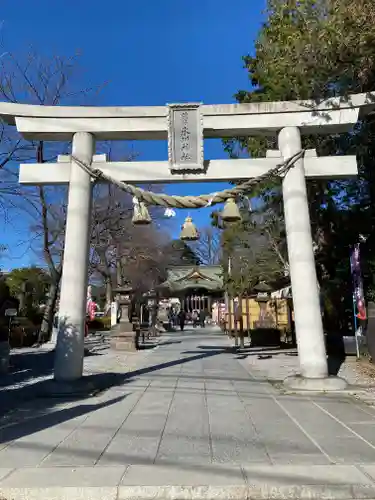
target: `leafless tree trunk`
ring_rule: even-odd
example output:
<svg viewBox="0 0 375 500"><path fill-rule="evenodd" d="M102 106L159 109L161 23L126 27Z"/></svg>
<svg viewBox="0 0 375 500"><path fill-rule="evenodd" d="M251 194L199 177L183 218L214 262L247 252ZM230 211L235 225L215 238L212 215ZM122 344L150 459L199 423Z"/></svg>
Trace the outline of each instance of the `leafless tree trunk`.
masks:
<svg viewBox="0 0 375 500"><path fill-rule="evenodd" d="M50 338L52 330L55 313L58 295L59 289L59 285L61 277L61 272L57 282L51 282L49 287L48 298L42 321L38 339L38 343L40 343L44 340Z"/></svg>
<svg viewBox="0 0 375 500"><path fill-rule="evenodd" d="M61 249L57 265L52 254L54 246L58 239L63 239L65 230L65 219L60 221L60 226L55 227L53 231L50 225L50 215L48 209L48 205L44 188L40 186L38 187L41 212L41 220L43 244L43 255L49 270L50 278L50 283L48 299L45 309L39 335L39 343L42 339L50 337L52 330L55 311L62 271L63 251L63 244L61 244ZM45 163L44 150L45 152L44 143L40 141L37 147L37 152L36 159L38 163Z"/></svg>

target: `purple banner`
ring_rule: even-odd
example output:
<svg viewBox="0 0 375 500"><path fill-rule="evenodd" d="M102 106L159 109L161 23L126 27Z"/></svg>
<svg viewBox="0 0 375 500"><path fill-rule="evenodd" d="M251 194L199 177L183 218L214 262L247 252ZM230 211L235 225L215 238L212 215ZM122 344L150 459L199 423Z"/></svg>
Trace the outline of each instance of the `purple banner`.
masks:
<svg viewBox="0 0 375 500"><path fill-rule="evenodd" d="M360 245L358 242L353 248L351 252L350 261L351 271L353 283L353 295L355 303L356 309L356 317L360 320L366 320L366 308L365 303L363 283L362 279L360 261Z"/></svg>

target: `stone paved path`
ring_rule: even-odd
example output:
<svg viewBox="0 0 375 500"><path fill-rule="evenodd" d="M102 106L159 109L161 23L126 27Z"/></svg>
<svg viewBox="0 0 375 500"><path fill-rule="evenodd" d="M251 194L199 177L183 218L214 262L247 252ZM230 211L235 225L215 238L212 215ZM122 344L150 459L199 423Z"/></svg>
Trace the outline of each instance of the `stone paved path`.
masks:
<svg viewBox="0 0 375 500"><path fill-rule="evenodd" d="M123 376L119 385L94 398L71 402L37 400L27 403L14 419L0 420L0 477L0 489L37 481L63 480L56 471L59 466L67 475L67 467L91 475L93 482L100 475L107 475L106 481L120 481L128 470L133 470L132 482L150 481L150 467L175 477L177 469L185 473L223 476L238 475L243 479L250 467L286 467L296 475L302 466L307 480L315 467L335 465L344 469L334 469L349 482L349 472L354 470L375 487L375 409L359 402L346 395L306 396L285 394L252 371L250 362L232 351L228 339L219 332L199 330L166 335L160 346L140 357L137 368ZM136 466L141 466L141 472L133 473ZM326 473L330 468L320 467Z"/></svg>

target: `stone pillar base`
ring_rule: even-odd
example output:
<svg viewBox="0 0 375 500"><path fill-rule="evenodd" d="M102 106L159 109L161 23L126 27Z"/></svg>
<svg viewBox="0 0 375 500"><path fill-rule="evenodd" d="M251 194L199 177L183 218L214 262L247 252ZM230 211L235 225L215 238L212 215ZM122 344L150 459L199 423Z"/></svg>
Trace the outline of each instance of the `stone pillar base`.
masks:
<svg viewBox="0 0 375 500"><path fill-rule="evenodd" d="M137 351L136 339L134 333L134 336L130 337L120 336L122 337L113 337L110 341L110 347L115 350L131 352L133 352Z"/></svg>
<svg viewBox="0 0 375 500"><path fill-rule="evenodd" d="M127 324L121 323L114 328L112 330L110 341L110 347L115 350L131 352L134 352L138 350L137 339L136 331L133 331L131 323Z"/></svg>
<svg viewBox="0 0 375 500"><path fill-rule="evenodd" d="M339 377L334 376L330 376L323 378L305 378L300 375L288 376L284 381L284 387L289 390L298 391L321 392L326 392L339 391L344 390L347 386L347 382L343 379Z"/></svg>

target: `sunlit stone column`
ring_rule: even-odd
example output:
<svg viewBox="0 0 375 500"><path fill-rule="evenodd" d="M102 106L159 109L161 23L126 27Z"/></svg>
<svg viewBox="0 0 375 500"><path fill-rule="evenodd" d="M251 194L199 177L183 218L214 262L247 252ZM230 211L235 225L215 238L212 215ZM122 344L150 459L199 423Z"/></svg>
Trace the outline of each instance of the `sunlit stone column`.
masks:
<svg viewBox="0 0 375 500"><path fill-rule="evenodd" d="M58 381L73 381L81 378L83 370L84 344L84 331L86 311L89 244L91 217L92 193L92 184L90 176L72 158L68 200L64 255L59 312L59 330L56 349L54 377ZM86 163L90 164L94 153L95 141L91 134L84 132L78 132L73 136L72 155Z"/></svg>
<svg viewBox="0 0 375 500"><path fill-rule="evenodd" d="M283 196L285 220L294 310L296 334L301 373L302 377L294 377L286 381L290 386L311 389L337 389L346 382L337 378L327 379L328 371L318 287L313 249L307 194L303 159L299 159L283 180ZM298 127L286 127L280 131L278 139L279 143L279 149L284 159L288 159L301 150L301 136Z"/></svg>

